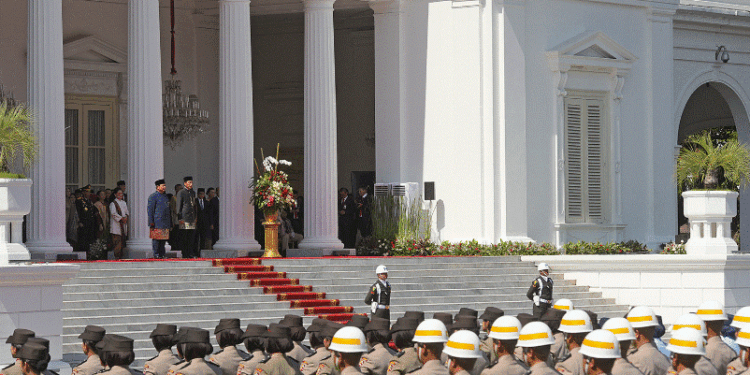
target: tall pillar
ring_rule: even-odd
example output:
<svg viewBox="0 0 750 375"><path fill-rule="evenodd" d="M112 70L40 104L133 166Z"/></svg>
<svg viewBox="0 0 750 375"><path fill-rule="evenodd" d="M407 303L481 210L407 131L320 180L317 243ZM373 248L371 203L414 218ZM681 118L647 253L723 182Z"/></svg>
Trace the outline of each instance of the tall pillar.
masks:
<svg viewBox="0 0 750 375"><path fill-rule="evenodd" d="M343 248L343 243L337 238L338 230L337 203L337 132L333 10L334 0L304 0L305 23L304 38L304 149L305 238L299 245L299 249L312 250L330 250Z"/></svg>
<svg viewBox="0 0 750 375"><path fill-rule="evenodd" d="M28 1L28 53L27 57L28 103L35 117L32 125L39 144L39 157L32 170L32 207L29 215L27 248L35 259L55 259L58 253L71 253L73 248L66 242L65 199L64 102L64 80L62 26L62 0L44 0L42 1Z"/></svg>
<svg viewBox="0 0 750 375"><path fill-rule="evenodd" d="M250 0L220 0L220 50L219 54L220 70L220 184L221 188L220 231L220 238L213 248L221 252L231 251L238 255L246 255L248 250L259 250L260 246L254 238L254 209L251 203L251 192L248 186L253 175L253 112L251 54ZM233 253L220 255L231 256Z"/></svg>
<svg viewBox="0 0 750 375"><path fill-rule="evenodd" d="M129 229L130 235L127 244L129 254L131 258L134 250L149 257L152 248L148 227L148 221L146 209L148 197L154 191L154 181L164 177L163 158L163 127L161 58L159 16L159 0L129 0L128 31L128 176L127 184L128 188Z"/></svg>

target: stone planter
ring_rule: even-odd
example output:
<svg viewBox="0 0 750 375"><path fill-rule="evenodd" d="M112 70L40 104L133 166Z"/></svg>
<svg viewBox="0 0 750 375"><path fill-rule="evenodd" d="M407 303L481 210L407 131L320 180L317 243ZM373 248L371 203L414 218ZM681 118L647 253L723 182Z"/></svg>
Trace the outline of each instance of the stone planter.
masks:
<svg viewBox="0 0 750 375"><path fill-rule="evenodd" d="M684 201L684 215L689 219L690 237L686 245L686 254L727 254L738 250L738 245L731 237L731 220L737 213L737 201L738 193L730 191L687 191L682 194Z"/></svg>
<svg viewBox="0 0 750 375"><path fill-rule="evenodd" d="M0 178L0 265L15 260L30 260L30 254L23 243L23 216L30 212L31 204L31 190L32 180L28 179L14 179Z"/></svg>

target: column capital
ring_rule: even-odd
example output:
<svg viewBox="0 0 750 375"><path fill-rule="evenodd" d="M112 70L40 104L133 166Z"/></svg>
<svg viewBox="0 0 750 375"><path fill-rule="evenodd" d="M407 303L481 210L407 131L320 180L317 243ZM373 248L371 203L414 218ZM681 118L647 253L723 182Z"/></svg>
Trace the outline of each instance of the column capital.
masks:
<svg viewBox="0 0 750 375"><path fill-rule="evenodd" d="M400 13L401 11L401 6L404 0L366 0L371 9L372 9L377 16L377 14Z"/></svg>
<svg viewBox="0 0 750 375"><path fill-rule="evenodd" d="M333 6L336 0L303 0L304 7L305 11L322 11L333 10Z"/></svg>

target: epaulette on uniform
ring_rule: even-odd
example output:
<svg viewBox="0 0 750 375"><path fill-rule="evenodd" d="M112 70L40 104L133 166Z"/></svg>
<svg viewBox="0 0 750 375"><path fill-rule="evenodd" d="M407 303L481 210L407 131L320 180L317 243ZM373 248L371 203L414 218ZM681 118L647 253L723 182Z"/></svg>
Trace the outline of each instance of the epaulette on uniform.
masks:
<svg viewBox="0 0 750 375"><path fill-rule="evenodd" d="M1 369L1 370L5 370L14 366L15 364L16 363L11 363L11 364Z"/></svg>
<svg viewBox="0 0 750 375"><path fill-rule="evenodd" d="M134 375L144 375L142 371L137 370L133 369L130 369L131 374Z"/></svg>
<svg viewBox="0 0 750 375"><path fill-rule="evenodd" d="M157 358L159 356L157 355L151 358L146 361L147 362L151 361Z"/></svg>
<svg viewBox="0 0 750 375"><path fill-rule="evenodd" d="M45 375L59 375L58 373L52 370L46 370L42 373Z"/></svg>
<svg viewBox="0 0 750 375"><path fill-rule="evenodd" d="M372 348L367 352L368 354L374 352L376 349L375 348Z"/></svg>
<svg viewBox="0 0 750 375"><path fill-rule="evenodd" d="M527 375L531 375L532 371L533 370L529 370L524 374Z"/></svg>
<svg viewBox="0 0 750 375"><path fill-rule="evenodd" d="M320 363L321 362L327 359L331 358L331 355L329 354L324 357L320 359Z"/></svg>
<svg viewBox="0 0 750 375"><path fill-rule="evenodd" d="M251 357L252 359L252 354L246 352L241 350L237 350L241 358L243 358L243 360L249 360Z"/></svg>
<svg viewBox="0 0 750 375"><path fill-rule="evenodd" d="M258 363L264 363L268 362L268 361L271 357L272 356L267 356L267 357L263 359Z"/></svg>
<svg viewBox="0 0 750 375"><path fill-rule="evenodd" d="M220 366L212 362L206 362L209 366L210 367L215 367L216 369L220 369Z"/></svg>
<svg viewBox="0 0 750 375"><path fill-rule="evenodd" d="M107 371L110 369L105 369L107 368L103 369L102 369L98 371L95 373L93 374L99 374Z"/></svg>
<svg viewBox="0 0 750 375"><path fill-rule="evenodd" d="M398 352L395 356L399 358L405 354L407 352L403 351L399 351L401 352Z"/></svg>
<svg viewBox="0 0 750 375"><path fill-rule="evenodd" d="M565 355L558 359L558 362L563 362L567 360L571 357L571 353L569 353Z"/></svg>

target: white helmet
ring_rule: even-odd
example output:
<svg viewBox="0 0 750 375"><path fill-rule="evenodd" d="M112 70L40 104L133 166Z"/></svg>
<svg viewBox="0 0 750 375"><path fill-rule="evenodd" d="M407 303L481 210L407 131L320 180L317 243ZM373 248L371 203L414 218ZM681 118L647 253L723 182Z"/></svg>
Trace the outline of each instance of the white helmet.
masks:
<svg viewBox="0 0 750 375"><path fill-rule="evenodd" d="M333 337L329 349L330 350L342 353L365 353L369 351L365 336L363 332L359 328L351 326L347 326L338 330Z"/></svg>
<svg viewBox="0 0 750 375"><path fill-rule="evenodd" d="M611 332L616 336L618 341L628 341L635 340L635 333L633 327L627 319L619 317L615 317L617 318L612 318L606 321L602 327L602 328Z"/></svg>
<svg viewBox="0 0 750 375"><path fill-rule="evenodd" d="M750 348L750 329L747 328L743 328L738 332L737 337L736 343L741 346L748 348Z"/></svg>
<svg viewBox="0 0 750 375"><path fill-rule="evenodd" d="M388 270L386 266L384 265L380 265L376 267L376 274L388 273Z"/></svg>
<svg viewBox="0 0 750 375"><path fill-rule="evenodd" d="M554 344L555 340L549 327L544 323L538 321L534 322L531 322L525 325L521 330L517 345L519 347L537 347L550 345Z"/></svg>
<svg viewBox="0 0 750 375"><path fill-rule="evenodd" d="M518 340L522 325L520 321L516 317L507 315L495 320L490 330L488 337L499 340Z"/></svg>
<svg viewBox="0 0 750 375"><path fill-rule="evenodd" d="M590 332L587 334L581 346L579 353L582 355L589 357L605 359L615 358L621 358L620 345L615 334L607 330L601 329Z"/></svg>
<svg viewBox="0 0 750 375"><path fill-rule="evenodd" d="M675 353L689 355L705 355L705 347L704 340L701 334L698 330L691 328L684 328L673 332L672 336L666 348L669 351Z"/></svg>
<svg viewBox="0 0 750 375"><path fill-rule="evenodd" d="M446 327L440 320L434 319L426 319L419 324L416 330L413 341L416 343L444 343L448 341L448 335Z"/></svg>
<svg viewBox="0 0 750 375"><path fill-rule="evenodd" d="M750 305L742 308L735 314L730 326L741 329L743 328L750 327Z"/></svg>
<svg viewBox="0 0 750 375"><path fill-rule="evenodd" d="M658 321L655 314L651 308L644 306L639 306L630 310L627 315L627 319L631 324L633 328L655 327L659 325Z"/></svg>
<svg viewBox="0 0 750 375"><path fill-rule="evenodd" d="M699 306L697 311L697 315L704 321L723 321L727 320L727 316L725 313L724 308L722 304L716 301L706 301Z"/></svg>
<svg viewBox="0 0 750 375"><path fill-rule="evenodd" d="M548 272L550 268L547 263L540 263L538 266L538 271L547 270Z"/></svg>
<svg viewBox="0 0 750 375"><path fill-rule="evenodd" d="M707 336L707 332L705 322L695 314L688 313L681 316L676 319L672 327L672 332L675 332L684 328L691 328L695 329L700 332L702 336Z"/></svg>
<svg viewBox="0 0 750 375"><path fill-rule="evenodd" d="M480 346L480 340L476 334L467 330L460 330L452 334L446 344L443 351L446 355L458 358L479 358L482 356L479 348Z"/></svg>
<svg viewBox="0 0 750 375"><path fill-rule="evenodd" d="M570 310L563 316L558 330L565 333L584 333L593 331L593 327L590 316L584 310Z"/></svg>
<svg viewBox="0 0 750 375"><path fill-rule="evenodd" d="M573 302L569 299L564 298L562 299L557 300L553 306L554 309L561 310L567 310L565 311L573 310L574 306Z"/></svg>

